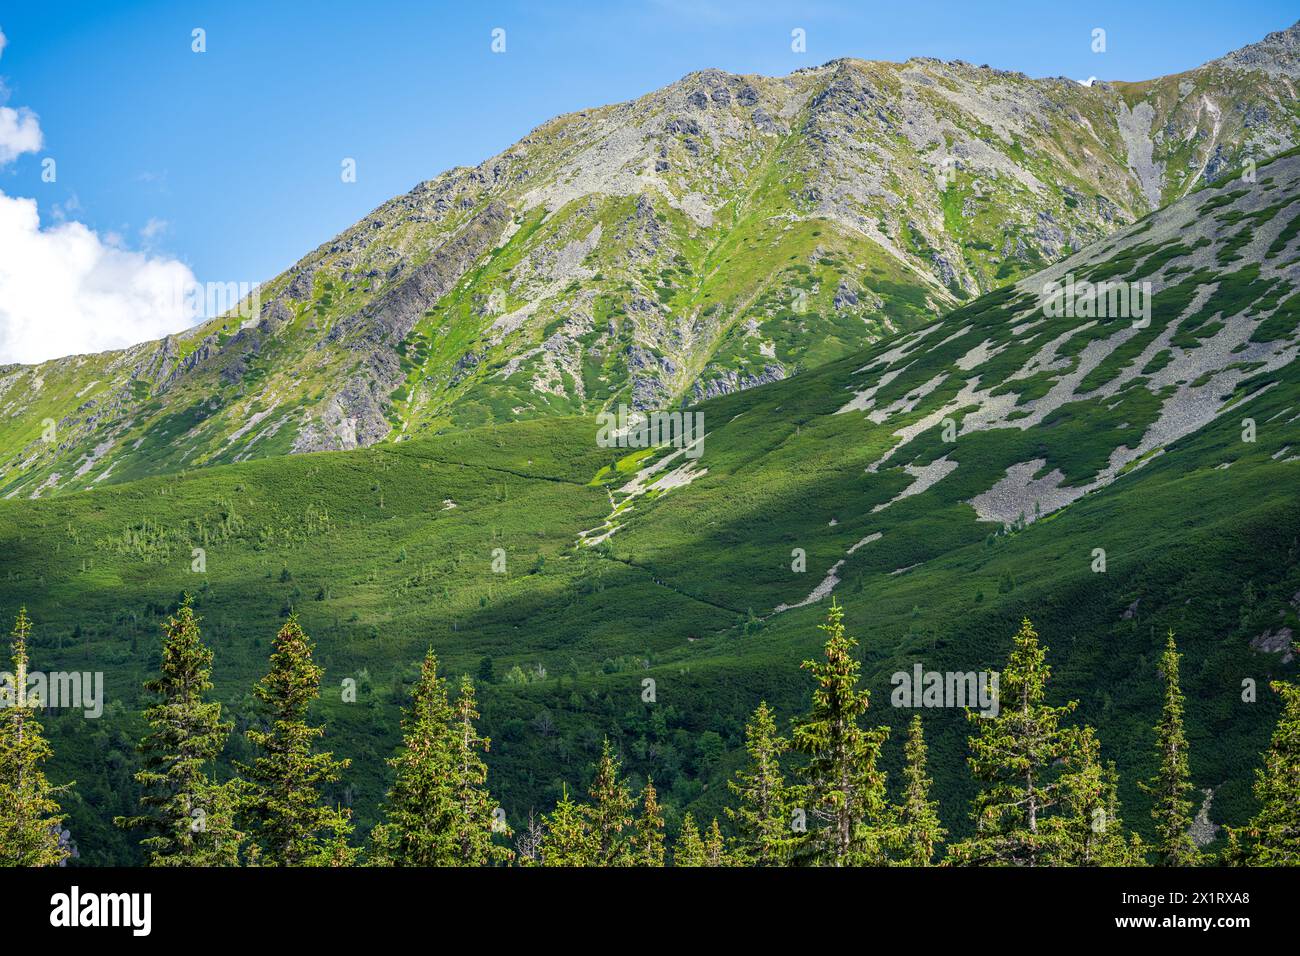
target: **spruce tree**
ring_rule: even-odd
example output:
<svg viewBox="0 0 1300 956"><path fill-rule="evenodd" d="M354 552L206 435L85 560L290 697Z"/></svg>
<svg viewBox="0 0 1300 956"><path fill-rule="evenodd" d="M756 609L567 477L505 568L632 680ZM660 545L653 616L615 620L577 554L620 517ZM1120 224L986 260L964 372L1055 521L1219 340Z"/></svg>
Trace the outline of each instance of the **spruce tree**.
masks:
<svg viewBox="0 0 1300 956"><path fill-rule="evenodd" d="M29 657L27 647L31 624L23 607L19 612L12 633L11 670L13 685L3 690L7 698L0 707L0 866L57 866L69 856L69 850L59 841L63 817L56 795L72 784L55 787L50 784L41 767L52 753L36 715L41 701L28 698L27 689Z"/></svg>
<svg viewBox="0 0 1300 956"><path fill-rule="evenodd" d="M726 842L721 831L717 818L714 817L704 847L705 865L711 867L719 867L731 865L731 858L727 851Z"/></svg>
<svg viewBox="0 0 1300 956"><path fill-rule="evenodd" d="M582 808L595 842L597 866L626 866L632 863L632 853L625 831L632 823L633 800L620 775L620 763L614 758L610 744L606 737L594 779L589 790L590 802Z"/></svg>
<svg viewBox="0 0 1300 956"><path fill-rule="evenodd" d="M1061 800L1058 761L1067 756L1059 725L1060 719L1075 709L1075 701L1058 708L1045 705L1045 686L1051 674L1036 632L1027 618L1014 638L1012 655L1000 676L1000 703L997 717L985 717L968 710L968 719L979 726L976 735L968 739L972 752L968 760L974 776L988 785L975 797L972 814L977 828L974 837L949 847L949 859L956 864L1047 865L1058 838L1055 830L1045 822Z"/></svg>
<svg viewBox="0 0 1300 956"><path fill-rule="evenodd" d="M1189 796L1193 790L1188 763L1188 748L1183 726L1184 697L1180 687L1180 656L1177 650L1174 635L1170 630L1160 666L1165 685L1162 715L1155 728L1158 760L1157 772L1150 782L1138 785L1154 798L1151 813L1155 823L1156 840L1153 846L1157 864L1165 866L1194 866L1199 862L1200 854L1190 834L1193 817L1193 802Z"/></svg>
<svg viewBox="0 0 1300 956"><path fill-rule="evenodd" d="M912 866L931 866L936 850L948 833L942 826L938 811L938 803L929 799L932 782L927 773L927 753L920 714L915 714L910 724L908 739L905 745L904 792L902 802L895 807L895 823L890 840L897 862Z"/></svg>
<svg viewBox="0 0 1300 956"><path fill-rule="evenodd" d="M275 637L269 672L254 688L254 696L263 704L268 729L250 728L245 735L260 752L251 765L239 765L246 780L244 811L255 832L259 843L258 861L264 865L300 866L323 865L340 856L350 830L349 811L323 805L321 785L337 780L349 760L335 760L331 752L317 752L314 742L325 733L323 728L308 723L308 707L318 696L323 669L313 662L311 642L292 615Z"/></svg>
<svg viewBox="0 0 1300 956"><path fill-rule="evenodd" d="M638 866L653 867L663 867L665 855L663 830L664 822L652 779L648 778L642 794L642 811L636 825L634 864Z"/></svg>
<svg viewBox="0 0 1300 956"><path fill-rule="evenodd" d="M1283 698L1283 709L1268 748L1264 755L1264 767L1256 770L1254 793L1260 809L1245 828L1230 831L1229 862L1255 866L1300 866L1300 686L1285 682L1272 682L1269 687Z"/></svg>
<svg viewBox="0 0 1300 956"><path fill-rule="evenodd" d="M1139 838L1126 833L1121 816L1118 794L1118 774L1113 763L1103 766L1100 760L1100 745L1092 728L1086 727L1062 731L1063 746L1060 814L1044 822L1044 830L1052 835L1045 861L1054 865L1079 867L1096 866L1133 866L1142 864L1144 852Z"/></svg>
<svg viewBox="0 0 1300 956"><path fill-rule="evenodd" d="M476 866L509 861L513 855L510 850L493 843L496 807L486 786L488 770L480 754L490 750L490 738L480 737L475 726L479 716L476 706L474 683L468 675L463 675L454 714L452 795L455 802L454 830L458 866ZM511 832L507 826L502 832L507 838Z"/></svg>
<svg viewBox="0 0 1300 956"><path fill-rule="evenodd" d="M587 867L600 865L598 843L588 823L582 808L571 799L565 786L562 791L562 797L552 813L547 817L539 851L543 867Z"/></svg>
<svg viewBox="0 0 1300 956"><path fill-rule="evenodd" d="M144 812L132 818L116 817L116 825L149 833L140 843L148 852L150 865L236 866L243 837L234 824L235 797L231 784L218 784L210 770L223 748L232 725L221 721L221 703L203 699L211 688L212 651L203 643L190 599L187 595L179 610L165 622L160 675L143 683L146 690L161 698L142 714L152 730L138 744L144 766L133 775L142 788L140 803Z"/></svg>
<svg viewBox="0 0 1300 956"><path fill-rule="evenodd" d="M423 661L409 710L402 716L403 738L396 754L386 762L397 772L387 796L384 822L371 830L372 862L395 866L451 866L462 849L456 833L460 809L453 783L456 779L456 747L452 733L453 712L448 699L445 680L438 676L437 658L431 648Z"/></svg>
<svg viewBox="0 0 1300 956"><path fill-rule="evenodd" d="M357 864L362 854L361 848L351 846L349 839L352 829L349 819L349 813L337 806L325 826L325 834L320 843L319 848L306 859L303 865L315 867L349 867Z"/></svg>
<svg viewBox="0 0 1300 956"><path fill-rule="evenodd" d="M739 770L728 786L740 801L737 808L726 808L727 816L734 821L739 835L734 856L746 865L761 866L781 865L787 860L793 840L790 824L791 804L791 788L787 787L779 763L781 757L789 748L789 742L778 734L774 714L763 700L746 726L746 750L750 759L749 768Z"/></svg>
<svg viewBox="0 0 1300 956"><path fill-rule="evenodd" d="M805 661L802 666L811 670L817 682L811 711L794 729L795 748L810 756L803 773L812 813L825 826L807 833L807 850L810 862L831 865L874 865L883 862L887 811L884 773L877 768L879 752L889 728L864 729L859 722L869 707L869 692L857 689L860 665L851 653L857 642L845 634L842 608L833 600L823 629L828 635L823 662Z"/></svg>
<svg viewBox="0 0 1300 956"><path fill-rule="evenodd" d="M687 812L684 816L674 848L673 857L673 867L702 867L708 865L706 847L691 813Z"/></svg>

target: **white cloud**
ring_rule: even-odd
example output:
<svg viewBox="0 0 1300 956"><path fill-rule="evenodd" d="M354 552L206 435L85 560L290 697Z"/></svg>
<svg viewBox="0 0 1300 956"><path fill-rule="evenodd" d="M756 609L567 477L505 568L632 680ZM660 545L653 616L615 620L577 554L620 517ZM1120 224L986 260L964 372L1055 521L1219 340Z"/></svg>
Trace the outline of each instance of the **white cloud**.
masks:
<svg viewBox="0 0 1300 956"><path fill-rule="evenodd" d="M13 362L34 363L61 356L119 348L183 330L195 322L194 311L185 298L195 281L190 268L181 262L115 246L78 221L67 221L42 229L35 200L7 196L0 190L0 364Z"/></svg>
<svg viewBox="0 0 1300 956"><path fill-rule="evenodd" d="M11 162L23 153L38 152L42 147L43 139L37 115L27 108L13 108L0 106L0 167Z"/></svg>
<svg viewBox="0 0 1300 956"><path fill-rule="evenodd" d="M155 238L168 230L171 224L168 221L153 217L151 217L140 230L141 237L145 240L151 240Z"/></svg>
<svg viewBox="0 0 1300 956"><path fill-rule="evenodd" d="M5 35L1 29L0 31L0 56L3 56L3 51L7 43L7 39Z"/></svg>

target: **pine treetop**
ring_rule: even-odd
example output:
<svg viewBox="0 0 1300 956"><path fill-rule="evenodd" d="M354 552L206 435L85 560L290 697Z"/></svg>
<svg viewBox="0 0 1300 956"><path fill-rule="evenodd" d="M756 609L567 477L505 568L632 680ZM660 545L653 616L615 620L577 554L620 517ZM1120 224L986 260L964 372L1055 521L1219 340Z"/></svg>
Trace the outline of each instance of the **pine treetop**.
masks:
<svg viewBox="0 0 1300 956"><path fill-rule="evenodd" d="M59 841L63 816L56 795L72 785L51 786L42 767L53 751L43 736L36 709L40 702L26 696L28 657L27 643L32 625L24 607L20 610L11 633L11 654L15 699L11 705L0 708L0 866L48 866L60 864L71 852Z"/></svg>
<svg viewBox="0 0 1300 956"><path fill-rule="evenodd" d="M596 842L599 865L616 866L627 865L630 861L630 849L623 833L632 823L633 800L620 775L620 762L615 758L608 738L605 738L595 776L589 790L590 802L582 808L588 820Z"/></svg>
<svg viewBox="0 0 1300 956"><path fill-rule="evenodd" d="M665 855L663 830L665 824L652 778L648 778L642 793L642 812L636 823L636 835L632 838L635 845L635 862L638 866L663 867Z"/></svg>

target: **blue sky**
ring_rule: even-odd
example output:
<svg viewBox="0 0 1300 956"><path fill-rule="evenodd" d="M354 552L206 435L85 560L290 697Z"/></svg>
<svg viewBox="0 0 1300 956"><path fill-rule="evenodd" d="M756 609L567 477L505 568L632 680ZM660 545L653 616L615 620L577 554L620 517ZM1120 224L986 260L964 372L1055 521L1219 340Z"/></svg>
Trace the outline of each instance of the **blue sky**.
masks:
<svg viewBox="0 0 1300 956"><path fill-rule="evenodd" d="M1141 79L1187 69L1293 23L1300 14L1294 0L1241 3L1178 2L878 2L744 3L727 0L650 0L640 3L340 3L28 2L0 7L0 28L8 41L0 59L1 103L38 114L44 148L0 166L0 192L37 200L43 224L75 219L124 247L180 259L202 280L237 281L269 278L388 198L452 165L478 163L555 114L636 96L704 67L779 75L840 56L900 60L916 54L963 59L1036 75ZM340 182L342 158L357 159L357 183ZM807 53L791 53L790 30L807 30ZM1092 28L1107 29L1107 53L1090 51ZM191 52L191 29L206 29L207 53ZM57 181L41 182L43 157L57 159ZM506 29L506 53L491 53L491 30Z"/></svg>

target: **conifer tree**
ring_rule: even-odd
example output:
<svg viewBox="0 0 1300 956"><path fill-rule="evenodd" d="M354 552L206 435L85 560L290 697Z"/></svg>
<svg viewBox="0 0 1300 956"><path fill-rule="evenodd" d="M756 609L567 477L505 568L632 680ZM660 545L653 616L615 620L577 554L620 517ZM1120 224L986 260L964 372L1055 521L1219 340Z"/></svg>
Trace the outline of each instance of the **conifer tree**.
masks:
<svg viewBox="0 0 1300 956"><path fill-rule="evenodd" d="M634 864L638 866L653 867L663 867L665 854L663 830L664 822L652 779L648 778L642 794L643 808L636 825Z"/></svg>
<svg viewBox="0 0 1300 956"><path fill-rule="evenodd" d="M453 782L456 777L452 724L454 717L448 698L445 680L438 676L437 658L431 648L423 661L410 706L402 720L403 738L396 754L386 762L396 771L394 783L387 796L384 823L377 825L371 833L371 861L380 865L429 867L451 865L462 848L455 837L459 808Z"/></svg>
<svg viewBox="0 0 1300 956"><path fill-rule="evenodd" d="M1152 816L1155 822L1156 841L1153 846L1158 866L1194 866L1199 862L1200 854L1190 834L1193 817L1193 802L1188 795L1193 791L1188 764L1188 747L1183 726L1184 698L1180 685L1180 656L1177 650L1174 635L1170 630L1160 666L1165 685L1162 715L1155 728L1159 763L1156 775L1147 783L1139 783L1140 788L1153 797Z"/></svg>
<svg viewBox="0 0 1300 956"><path fill-rule="evenodd" d="M1229 862L1254 866L1300 866L1300 686L1285 682L1272 682L1269 687L1283 698L1283 709L1268 748L1264 755L1264 766L1256 771L1254 794L1260 809L1245 828L1230 831L1230 843L1227 855Z"/></svg>
<svg viewBox="0 0 1300 956"><path fill-rule="evenodd" d="M236 799L232 784L219 784L209 772L222 750L232 725L221 721L221 703L204 699L205 692L211 690L212 651L204 645L190 599L187 595L178 611L165 622L160 676L146 681L143 687L161 698L142 714L152 729L139 744L144 766L133 775L141 787L141 815L114 820L120 826L151 834L141 841L153 866L237 866L242 835L235 826Z"/></svg>
<svg viewBox="0 0 1300 956"><path fill-rule="evenodd" d="M513 855L510 850L493 843L496 807L486 787L488 770L479 752L487 753L491 739L479 736L475 724L478 718L473 680L467 675L463 675L455 709L453 743L453 769L452 790L456 808L454 819L457 865L478 866L496 862L507 862ZM507 838L511 832L506 826L501 832Z"/></svg>
<svg viewBox="0 0 1300 956"><path fill-rule="evenodd" d="M571 799L565 786L562 791L562 797L552 813L546 818L545 831L540 844L540 854L543 867L587 867L599 865L599 845L588 823L582 808Z"/></svg>
<svg viewBox="0 0 1300 956"><path fill-rule="evenodd" d="M789 749L789 742L778 734L773 712L763 700L746 726L746 749L750 759L748 768L737 771L735 779L727 783L740 802L737 808L726 808L727 816L734 821L739 835L735 850L736 859L747 865L764 866L782 865L787 860L793 840L790 824L791 788L786 785L779 763L781 755Z"/></svg>
<svg viewBox="0 0 1300 956"><path fill-rule="evenodd" d="M1103 766L1100 760L1100 745L1092 728L1086 726L1062 732L1064 770L1061 777L1061 814L1044 822L1044 831L1052 835L1045 858L1050 864L1065 866L1129 866L1142 865L1144 853L1140 839L1126 833L1121 816L1118 794L1118 775L1113 763Z"/></svg>
<svg viewBox="0 0 1300 956"><path fill-rule="evenodd" d="M632 823L633 800L620 775L620 763L614 758L610 744L606 737L594 779L589 790L590 802L582 808L589 824L596 848L595 866L626 866L632 863L632 853L625 831Z"/></svg>
<svg viewBox="0 0 1300 956"><path fill-rule="evenodd" d="M707 866L707 851L692 814L688 811L683 818L681 827L674 847L673 862L674 867L700 867Z"/></svg>
<svg viewBox="0 0 1300 956"><path fill-rule="evenodd" d="M318 850L308 857L304 865L316 867L349 867L357 864L362 854L361 849L350 845L349 839L352 829L349 819L349 813L340 807L336 807L325 826L326 835L322 840Z"/></svg>
<svg viewBox="0 0 1300 956"><path fill-rule="evenodd" d="M301 866L324 865L328 854L336 857L350 832L349 811L322 805L321 785L337 780L341 770L348 766L349 760L335 760L331 752L317 752L313 742L324 734L323 727L308 724L308 707L318 696L323 669L313 662L311 642L292 615L275 637L268 674L254 686L254 695L263 704L269 729L250 728L245 735L261 751L251 765L239 765L246 780L244 811L254 828L259 842L258 860L264 865Z"/></svg>
<svg viewBox="0 0 1300 956"><path fill-rule="evenodd" d="M810 862L831 865L873 865L883 862L887 811L884 773L877 768L878 755L889 728L864 729L858 723L869 707L869 692L857 689L860 664L851 654L857 642L845 634L842 608L833 600L823 630L828 634L824 662L805 661L802 666L811 670L817 682L811 711L794 729L795 748L810 756L803 774L813 815L826 825L807 834Z"/></svg>
<svg viewBox="0 0 1300 956"><path fill-rule="evenodd" d="M949 848L949 859L957 864L1048 865L1058 836L1045 820L1061 799L1058 762L1067 755L1059 726L1060 718L1074 710L1076 702L1058 708L1045 705L1045 686L1051 674L1036 632L1027 618L1014 638L1012 655L1000 676L1000 703L997 717L983 717L972 711L967 718L978 725L978 732L968 740L972 751L968 761L975 777L989 784L975 798L972 814L977 830L973 837Z"/></svg>
<svg viewBox="0 0 1300 956"><path fill-rule="evenodd" d="M720 867L730 865L731 859L727 851L726 842L721 831L717 818L714 817L704 847L705 865L711 867Z"/></svg>
<svg viewBox="0 0 1300 956"><path fill-rule="evenodd" d="M29 697L27 691L29 657L27 647L31 624L23 607L19 612L11 635L12 647L11 662L12 686L2 688L5 698L0 709L0 866L57 866L69 856L69 850L59 841L63 817L56 795L72 784L54 787L49 782L41 766L51 755L51 748L43 736L37 713L41 701Z"/></svg>
<svg viewBox="0 0 1300 956"><path fill-rule="evenodd" d="M942 826L938 811L938 803L929 799L932 782L927 773L927 753L920 714L915 714L910 724L908 740L905 746L905 790L902 801L895 809L895 826L891 835L891 848L895 850L897 861L910 866L932 866L937 847L943 842L947 832Z"/></svg>

